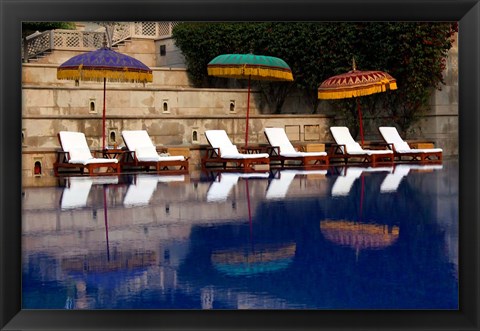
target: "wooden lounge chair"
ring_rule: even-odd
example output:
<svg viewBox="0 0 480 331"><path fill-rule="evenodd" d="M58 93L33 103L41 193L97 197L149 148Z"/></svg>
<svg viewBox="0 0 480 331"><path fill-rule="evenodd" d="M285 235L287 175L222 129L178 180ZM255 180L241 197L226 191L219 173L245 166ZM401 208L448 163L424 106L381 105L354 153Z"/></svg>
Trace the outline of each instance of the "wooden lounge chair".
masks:
<svg viewBox="0 0 480 331"><path fill-rule="evenodd" d="M393 151L385 149L386 150L375 150L363 149L352 137L348 128L346 127L329 127L336 144L331 145L331 147L329 155L330 159L335 158L343 158L346 164L350 158L360 158L362 162L368 162L374 165L379 162L387 160L391 163L393 162L394 156Z"/></svg>
<svg viewBox="0 0 480 331"><path fill-rule="evenodd" d="M284 129L282 128L265 128L264 133L271 147L269 153L271 161L280 161L281 168L285 166L285 161L290 160L300 161L300 166L305 167L319 165L328 165L329 163L328 157L326 152L304 152L296 151L288 138Z"/></svg>
<svg viewBox="0 0 480 331"><path fill-rule="evenodd" d="M227 134L224 130L207 130L205 133L206 138L211 147L212 148L208 148L206 153L201 159L202 168L207 168L211 164L222 164L224 169L226 169L228 163L233 163L235 168L240 168L246 171L255 170L254 165L259 164L270 165L269 155L266 153L260 153L254 154L240 153L235 145L232 144Z"/></svg>
<svg viewBox="0 0 480 331"><path fill-rule="evenodd" d="M121 162L122 167L129 166L140 167L146 170L150 170L153 166L157 172L180 172L178 173L188 172L188 159L183 156L178 156L162 155L158 153L156 148L147 132L144 130L126 130L122 132L122 137L125 143L127 150Z"/></svg>
<svg viewBox="0 0 480 331"><path fill-rule="evenodd" d="M88 170L89 175L94 175L94 170L100 168L107 168L105 172L107 172L111 169L114 173L118 174L120 171L120 167L117 159L95 158L92 154L88 146L85 135L81 132L61 131L57 134L62 150L57 152L57 159L53 166L55 176L59 176L59 168L79 168L80 173L84 174L84 169Z"/></svg>
<svg viewBox="0 0 480 331"><path fill-rule="evenodd" d="M399 134L395 127L379 127L379 131L385 141L390 149L394 152L394 157L395 157L401 160L402 157L411 157L411 161L419 161L421 162L436 161L440 162L442 159L443 150L441 148L419 149L412 149L407 142L402 139Z"/></svg>

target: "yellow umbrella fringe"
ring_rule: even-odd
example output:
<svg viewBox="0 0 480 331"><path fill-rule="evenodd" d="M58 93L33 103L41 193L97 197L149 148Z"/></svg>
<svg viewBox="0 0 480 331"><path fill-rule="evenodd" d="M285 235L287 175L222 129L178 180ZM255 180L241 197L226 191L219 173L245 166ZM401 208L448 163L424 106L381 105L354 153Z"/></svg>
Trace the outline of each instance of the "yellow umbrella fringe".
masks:
<svg viewBox="0 0 480 331"><path fill-rule="evenodd" d="M225 67L221 68L215 67L208 67L207 70L209 75L213 76L229 78L247 79L249 75L253 80L278 80L293 81L293 74L289 71L272 68L262 68L240 67L236 68L232 67Z"/></svg>
<svg viewBox="0 0 480 331"><path fill-rule="evenodd" d="M364 88L359 88L351 90L342 89L338 91L318 91L318 99L340 99L358 97L365 96L386 91L387 87L386 85L375 85L377 86L372 86ZM397 89L396 83L389 83L389 89L392 90Z"/></svg>
<svg viewBox="0 0 480 331"><path fill-rule="evenodd" d="M326 220L320 222L321 229L328 229L344 231L357 231L365 233L374 234L384 234L397 235L399 234L399 230L398 226L389 227L384 225L371 224L365 223L358 223L350 221L338 220Z"/></svg>
<svg viewBox="0 0 480 331"><path fill-rule="evenodd" d="M108 81L121 82L153 82L153 74L151 73L128 71L119 71L104 69L106 70L91 70L63 69L57 69L57 79L64 80L76 80L97 81L101 82L105 77Z"/></svg>

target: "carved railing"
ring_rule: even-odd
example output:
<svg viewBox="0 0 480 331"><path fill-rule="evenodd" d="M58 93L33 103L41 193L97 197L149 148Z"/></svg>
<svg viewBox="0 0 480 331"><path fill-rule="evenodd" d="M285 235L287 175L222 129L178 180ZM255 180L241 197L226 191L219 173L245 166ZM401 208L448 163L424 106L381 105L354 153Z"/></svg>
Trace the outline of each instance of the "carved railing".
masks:
<svg viewBox="0 0 480 331"><path fill-rule="evenodd" d="M89 50L101 47L105 39L105 32L66 30L58 29L32 34L26 38L26 46L22 39L23 58L30 59L46 52L58 49L67 50L65 49L78 50ZM129 22L127 23L117 23L113 24L112 46L117 45L131 38L154 39L162 38L171 36L173 27L180 22Z"/></svg>

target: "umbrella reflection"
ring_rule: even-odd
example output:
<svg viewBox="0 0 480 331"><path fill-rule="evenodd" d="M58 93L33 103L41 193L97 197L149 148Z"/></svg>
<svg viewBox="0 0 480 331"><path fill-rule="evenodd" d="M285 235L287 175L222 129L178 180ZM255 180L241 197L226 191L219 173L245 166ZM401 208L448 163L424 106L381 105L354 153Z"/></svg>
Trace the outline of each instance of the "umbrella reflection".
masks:
<svg viewBox="0 0 480 331"><path fill-rule="evenodd" d="M211 253L211 261L215 269L224 274L231 276L249 276L269 272L273 272L285 269L292 261L295 255L296 247L296 243L290 243L286 244L256 244L254 250L247 246L224 250L218 250Z"/></svg>
<svg viewBox="0 0 480 331"><path fill-rule="evenodd" d="M383 249L393 244L397 241L399 234L399 227L390 225L370 223L363 220L365 192L365 174L376 172L386 172L388 177L393 172L393 167L344 167L332 186L331 195L335 198L351 196L351 190L354 184L357 179L361 179L359 209L358 213L353 220L345 219L334 220L330 219L325 219L320 222L320 229L323 236L329 241L341 246L354 248L357 258L361 250L370 250Z"/></svg>
<svg viewBox="0 0 480 331"><path fill-rule="evenodd" d="M353 248L357 251L367 249L383 249L393 244L398 239L399 233L399 227L387 225L363 223L345 220L324 220L320 222L320 229L325 238L336 244Z"/></svg>
<svg viewBox="0 0 480 331"><path fill-rule="evenodd" d="M77 255L75 256L62 258L61 263L62 270L72 273L100 273L124 270L131 270L153 266L157 261L157 257L155 251L145 250L146 251L124 252L115 252L109 260L106 255L101 253L90 253L86 255Z"/></svg>
<svg viewBox="0 0 480 331"><path fill-rule="evenodd" d="M209 188L207 195L207 202L221 202L226 201L231 191L237 184L240 177L245 183L245 187L248 215L250 233L249 242L234 248L214 250L211 254L211 261L215 269L220 272L229 276L248 276L285 269L292 261L295 254L296 247L295 243L280 244L264 243L254 243L253 236L253 229L249 182L252 179L268 179L269 173L236 173L222 172L216 178Z"/></svg>
<svg viewBox="0 0 480 331"><path fill-rule="evenodd" d="M93 185L102 185L105 233L107 260L110 260L109 240L108 233L108 215L107 192L109 185L117 185L119 181L118 176L98 176L93 177L66 177L65 186L63 190L60 203L60 207L62 211L67 211L67 210L83 208L87 207L87 203L90 192Z"/></svg>

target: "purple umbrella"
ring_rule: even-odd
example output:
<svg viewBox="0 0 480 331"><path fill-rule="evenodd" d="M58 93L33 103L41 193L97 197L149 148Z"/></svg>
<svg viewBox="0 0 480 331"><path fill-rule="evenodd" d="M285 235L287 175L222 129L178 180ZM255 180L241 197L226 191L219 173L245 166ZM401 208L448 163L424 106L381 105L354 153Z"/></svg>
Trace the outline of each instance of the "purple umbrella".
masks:
<svg viewBox="0 0 480 331"><path fill-rule="evenodd" d="M121 82L139 82L144 83L153 81L152 70L140 61L132 57L114 51L104 46L103 48L75 56L60 65L57 69L57 79L76 80L99 81L104 83L104 92L102 124L103 128L102 133L102 148L105 149L105 128L106 106L105 102L106 98L106 81Z"/></svg>

